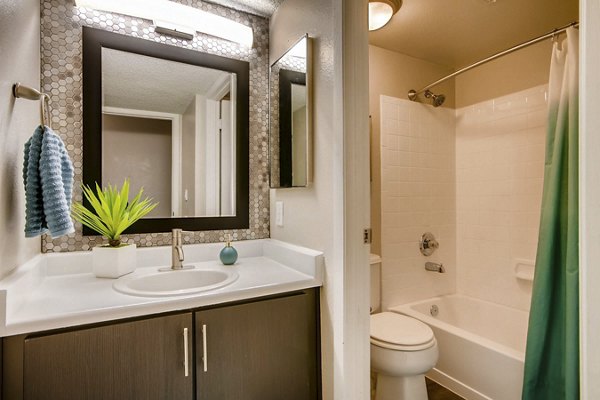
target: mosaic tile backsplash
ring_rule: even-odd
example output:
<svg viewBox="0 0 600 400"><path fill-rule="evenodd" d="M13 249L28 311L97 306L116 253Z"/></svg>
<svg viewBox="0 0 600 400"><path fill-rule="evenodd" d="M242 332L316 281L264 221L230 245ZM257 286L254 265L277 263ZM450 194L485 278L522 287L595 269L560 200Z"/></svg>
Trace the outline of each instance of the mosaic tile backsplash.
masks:
<svg viewBox="0 0 600 400"><path fill-rule="evenodd" d="M250 66L249 137L250 202L249 206L250 224L248 229L238 230L185 232L184 243L203 243L224 241L226 234L230 234L234 240L256 239L269 237L268 135L268 19L212 4L191 0L181 0L177 2L219 15L252 27L254 34L254 44L252 48L246 48L235 43L198 33L193 40L187 41L155 33L151 21L76 7L73 0L41 0L41 89L51 95L51 125L62 138L73 161L75 172L75 183L74 202L83 200L80 186L82 179L82 25L104 30L249 62ZM101 236L82 236L81 224L76 224L76 233L56 239L42 236L42 252L59 252L88 250L103 243ZM170 245L171 233L148 233L122 236L125 242L134 243L141 247Z"/></svg>

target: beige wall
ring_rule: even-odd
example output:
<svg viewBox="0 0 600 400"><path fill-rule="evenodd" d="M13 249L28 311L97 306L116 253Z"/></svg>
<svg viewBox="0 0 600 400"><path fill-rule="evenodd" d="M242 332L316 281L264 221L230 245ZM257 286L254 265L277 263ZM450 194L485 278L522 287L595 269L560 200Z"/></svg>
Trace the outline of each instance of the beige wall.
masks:
<svg viewBox="0 0 600 400"><path fill-rule="evenodd" d="M39 123L39 103L22 99L14 99L11 93L13 83L18 82L38 88L40 80L40 0L1 0L0 5L0 54L3 58L0 67L0 277L39 253L41 244L39 238L24 239L25 208L24 192L22 180L23 146Z"/></svg>
<svg viewBox="0 0 600 400"><path fill-rule="evenodd" d="M121 186L125 178L129 178L131 183L130 193L135 195L143 186L145 195L160 203L148 216L153 217L171 217L171 178L172 140L171 121L155 119L110 115L103 114L103 133L102 138L103 144L102 185L108 184Z"/></svg>
<svg viewBox="0 0 600 400"><path fill-rule="evenodd" d="M378 255L381 251L381 187L380 164L380 95L384 95L403 99L407 98L407 92L411 89L417 90L452 71L447 67L421 60L374 46L369 46L369 104L371 119L371 168L372 174L371 197L371 226L373 230L373 242L370 250ZM434 93L442 93L446 95L445 107L454 107L454 82L451 80L435 88Z"/></svg>
<svg viewBox="0 0 600 400"><path fill-rule="evenodd" d="M342 385L343 379L338 361L334 359L342 334L337 327L343 327L343 297L339 283L343 276L343 271L336 262L336 249L334 243L334 188L336 184L334 176L335 129L341 129L341 123L336 124L334 100L335 81L334 58L334 0L285 0L272 17L270 23L270 62L274 62L302 36L307 33L313 38L313 62L314 74L313 87L314 111L313 115L314 153L314 184L307 188L299 188L271 190L271 221L275 221L274 214L275 201L284 201L284 227L279 227L271 223L271 237L277 239L323 251L325 255L325 279L321 301L323 392L323 398L327 400L334 398L334 385Z"/></svg>
<svg viewBox="0 0 600 400"><path fill-rule="evenodd" d="M463 107L544 84L548 82L552 42L547 40L502 57L466 72L456 77L456 108Z"/></svg>

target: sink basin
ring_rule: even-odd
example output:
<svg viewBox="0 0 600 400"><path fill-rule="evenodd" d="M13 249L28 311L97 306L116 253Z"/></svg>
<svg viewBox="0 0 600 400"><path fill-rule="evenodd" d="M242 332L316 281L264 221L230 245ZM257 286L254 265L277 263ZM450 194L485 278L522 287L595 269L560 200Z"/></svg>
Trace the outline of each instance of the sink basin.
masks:
<svg viewBox="0 0 600 400"><path fill-rule="evenodd" d="M212 290L226 286L234 282L238 277L238 273L233 271L198 269L181 270L162 272L152 272L147 274L131 275L117 280L113 285L114 289L122 293L139 296L150 297L175 296L192 294L200 292Z"/></svg>

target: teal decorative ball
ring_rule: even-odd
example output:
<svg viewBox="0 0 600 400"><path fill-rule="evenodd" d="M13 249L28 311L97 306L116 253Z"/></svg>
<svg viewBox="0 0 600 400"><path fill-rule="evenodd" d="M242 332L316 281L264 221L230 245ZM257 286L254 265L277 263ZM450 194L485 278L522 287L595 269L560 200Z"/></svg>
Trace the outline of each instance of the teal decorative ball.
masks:
<svg viewBox="0 0 600 400"><path fill-rule="evenodd" d="M219 256L221 261L224 265L230 265L234 264L237 260L238 256L237 250L229 245L222 249Z"/></svg>

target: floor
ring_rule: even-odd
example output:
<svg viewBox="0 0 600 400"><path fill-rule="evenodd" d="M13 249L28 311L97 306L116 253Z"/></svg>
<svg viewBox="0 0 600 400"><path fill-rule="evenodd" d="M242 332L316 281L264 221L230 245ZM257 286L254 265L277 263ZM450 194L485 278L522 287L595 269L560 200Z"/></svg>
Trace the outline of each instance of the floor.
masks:
<svg viewBox="0 0 600 400"><path fill-rule="evenodd" d="M463 398L452 392L435 382L431 380L426 378L428 396L429 400L464 400Z"/></svg>
<svg viewBox="0 0 600 400"><path fill-rule="evenodd" d="M427 391L429 400L465 400L465 399L452 392L444 387L433 381L427 378L426 379ZM371 400L374 400L375 396L376 379L376 375L371 371Z"/></svg>

